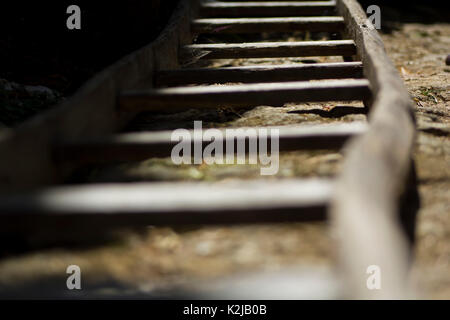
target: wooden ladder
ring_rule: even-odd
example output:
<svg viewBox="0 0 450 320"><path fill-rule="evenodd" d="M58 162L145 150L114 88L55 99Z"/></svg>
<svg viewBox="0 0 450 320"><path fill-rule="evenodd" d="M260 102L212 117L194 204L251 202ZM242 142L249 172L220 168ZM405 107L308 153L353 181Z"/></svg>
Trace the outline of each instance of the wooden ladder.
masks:
<svg viewBox="0 0 450 320"><path fill-rule="evenodd" d="M347 295L363 298L407 297L408 248L403 234L396 221L398 201L408 173L414 130L409 96L383 49L378 33L368 26L364 13L355 0L333 1L314 1L202 2L197 5L183 3L180 8L181 13L152 48L129 57L111 73L102 74L105 95L90 95L88 106L114 104L116 109L90 110L110 119L145 111L164 111L175 112L191 109L213 109L221 106L251 108L262 104L281 107L290 102L363 101L370 112L370 127L358 123L280 128L280 151L315 149L340 149L353 138L343 171L336 181L318 179L269 182L247 181L234 184L194 183L151 183L103 184L42 187L49 174L32 181L24 177L22 185L41 186L32 192L5 193L0 195L0 218L4 221L3 228L13 228L46 226L54 229L61 225L106 227L152 225L284 222L323 219L328 215L342 239L340 253L348 287ZM69 133L63 126L74 128L70 118L90 117L89 111L66 107L65 111L47 121L52 129L24 129L9 140L10 146L17 140L24 145L31 133L36 133L38 146L41 132L51 132L43 138L49 155L33 168L48 168L55 163L59 166L75 168L85 164L140 160L148 158L169 156L174 144L170 132L108 134L114 126L107 124L100 133L88 120ZM193 34L213 34L309 31L343 33L345 40L232 43L182 43L180 34L188 24ZM344 62L307 64L210 68L176 68L177 64L194 59L220 59L306 57L312 56L345 56ZM139 66L148 61L150 51L153 58L152 85L144 89L121 84L120 75L127 77L141 73ZM378 264L386 275L386 287L380 292L371 292L365 287L366 267L373 264ZM13 173L4 171L4 176L15 182ZM177 61L166 62L176 56ZM244 136L235 139L249 139Z"/></svg>

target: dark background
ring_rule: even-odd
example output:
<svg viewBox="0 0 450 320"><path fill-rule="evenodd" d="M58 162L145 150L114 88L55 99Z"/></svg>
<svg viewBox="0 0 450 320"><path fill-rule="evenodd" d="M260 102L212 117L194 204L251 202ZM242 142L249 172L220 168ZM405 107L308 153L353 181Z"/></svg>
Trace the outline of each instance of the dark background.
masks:
<svg viewBox="0 0 450 320"><path fill-rule="evenodd" d="M63 0L57 1L41 0L37 1L9 0L2 0L0 6L0 78L25 84L40 84L59 91L66 95L71 93L96 72L117 60L124 55L145 45L157 36L167 22L178 0L138 0L116 1L90 0ZM80 5L82 30L67 30L66 21L69 16L66 12L68 6L73 4Z"/></svg>

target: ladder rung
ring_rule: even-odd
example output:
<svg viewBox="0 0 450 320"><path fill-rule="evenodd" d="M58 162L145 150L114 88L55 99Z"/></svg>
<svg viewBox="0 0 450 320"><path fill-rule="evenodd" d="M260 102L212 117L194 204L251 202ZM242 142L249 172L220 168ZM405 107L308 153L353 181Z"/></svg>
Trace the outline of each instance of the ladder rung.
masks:
<svg viewBox="0 0 450 320"><path fill-rule="evenodd" d="M157 86L171 86L187 84L217 83L238 82L244 83L261 82L273 82L296 81L327 79L363 78L363 68L361 62L349 62L347 63L326 63L286 65L262 66L251 66L220 68L203 68L189 69L163 70L156 73L155 81Z"/></svg>
<svg viewBox="0 0 450 320"><path fill-rule="evenodd" d="M54 151L55 158L61 162L84 163L101 163L125 161L135 161L147 159L153 157L170 157L173 147L179 142L171 140L173 131L161 131L159 132L130 133L83 141L66 141L55 146ZM367 128L365 123L350 123L319 125L313 125L298 127L267 127L269 133L272 128L279 129L279 151L289 151L305 149L313 150L326 149L340 149L351 137L364 133ZM221 129L223 139L217 138L215 142L220 141L224 151L228 141L245 141L245 152L249 151L249 138L252 133L256 138L255 142L259 145L259 128L240 128L244 131L235 132L236 136L227 135L225 129ZM189 130L192 138L192 151L195 144L200 143L203 149L211 142L206 142L196 136L193 130Z"/></svg>
<svg viewBox="0 0 450 320"><path fill-rule="evenodd" d="M254 84L212 86L180 87L145 90L127 91L119 97L119 106L122 111L152 111L185 110L191 108L217 108L221 106L251 108L259 105L280 106L290 102L308 102L368 100L371 96L369 82L364 79L351 79L347 80L331 80L311 82L258 83Z"/></svg>
<svg viewBox="0 0 450 320"><path fill-rule="evenodd" d="M0 229L7 229L30 226L37 228L45 226L51 226L61 230L64 226L68 228L88 228L157 225L239 223L280 222L324 219L325 209L332 191L332 183L327 180L305 180L271 181L257 180L222 183L142 183L120 184L99 184L80 186L66 186L46 189L27 194L18 194L0 197Z"/></svg>
<svg viewBox="0 0 450 320"><path fill-rule="evenodd" d="M353 40L336 40L332 41L312 41L290 42L261 42L253 43L231 44L224 43L216 44L194 44L185 46L182 54L187 59L199 56L203 56L208 59L250 58L296 57L321 56L351 56L356 54L356 47Z"/></svg>
<svg viewBox="0 0 450 320"><path fill-rule="evenodd" d="M273 32L288 32L303 31L320 32L324 31L333 32L338 32L344 29L345 26L343 17L286 17L284 18L241 18L221 19L217 18L209 19L197 19L192 22L191 29L193 33L206 33L210 34L227 33L250 33Z"/></svg>
<svg viewBox="0 0 450 320"><path fill-rule="evenodd" d="M292 16L313 16L317 15L318 16L332 13L335 9L335 1L306 2L296 1L288 2L263 1L253 2L205 2L200 5L200 16L209 17L260 17L269 16L273 17Z"/></svg>

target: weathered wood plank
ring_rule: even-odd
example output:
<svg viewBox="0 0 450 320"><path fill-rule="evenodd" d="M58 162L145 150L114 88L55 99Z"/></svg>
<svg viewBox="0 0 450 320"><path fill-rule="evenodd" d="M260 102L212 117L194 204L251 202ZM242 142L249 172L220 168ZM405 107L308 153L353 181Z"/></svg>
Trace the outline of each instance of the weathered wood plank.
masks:
<svg viewBox="0 0 450 320"><path fill-rule="evenodd" d="M200 5L200 16L205 17L258 17L309 16L314 16L329 15L333 13L335 9L335 1L306 2L300 1L291 2L287 1L257 1L253 2L205 2Z"/></svg>
<svg viewBox="0 0 450 320"><path fill-rule="evenodd" d="M155 225L206 224L279 222L313 220L319 220L325 218L325 209L332 190L332 184L327 180L297 180L264 182L263 180L220 183L144 183L122 184L97 184L93 185L60 187L45 189L32 193L0 196L0 228L8 230L16 228L36 228L53 226L75 228L97 228Z"/></svg>
<svg viewBox="0 0 450 320"><path fill-rule="evenodd" d="M192 22L191 27L192 32L196 33L211 34L236 33L236 34L270 32L293 32L297 31L326 32L339 32L345 28L343 17L288 17L280 18L276 18L223 18L201 19L197 19Z"/></svg>
<svg viewBox="0 0 450 320"><path fill-rule="evenodd" d="M313 41L291 42L263 42L235 44L195 44L185 46L182 53L186 58L202 55L207 59L251 58L295 57L316 56L351 56L356 54L356 50L355 43L351 40L336 40L334 41Z"/></svg>
<svg viewBox="0 0 450 320"><path fill-rule="evenodd" d="M373 299L412 298L412 292L408 286L409 256L406 238L399 225L398 207L400 194L404 188L409 169L415 132L413 117L413 103L395 67L387 56L381 39L376 30L370 27L365 13L355 0L337 0L338 13L346 18L348 26L348 33L357 43L359 55L363 61L365 74L374 90L374 101L369 116L371 129L365 134L350 145L343 171L338 183L331 210L332 225L339 236L339 254L341 263L342 277L347 285L346 290L352 298ZM367 268L373 265L379 266L382 276L382 289L369 291L366 285L367 277Z"/></svg>
<svg viewBox="0 0 450 320"><path fill-rule="evenodd" d="M307 80L330 79L363 78L363 73L362 62L353 62L351 63L328 63L284 65L262 66L253 66L218 68L202 68L190 69L162 70L156 73L155 80L156 86L173 86L187 84L218 83L223 83L240 82L238 83L301 81Z"/></svg>
<svg viewBox="0 0 450 320"><path fill-rule="evenodd" d="M211 86L183 87L128 91L124 92L119 98L119 108L123 111L129 111L184 110L190 108L217 108L221 106L249 108L260 105L281 106L289 102L347 101L364 100L369 99L371 95L368 81L364 79L350 79L348 80L330 80L311 82L260 83L254 84Z"/></svg>
<svg viewBox="0 0 450 320"><path fill-rule="evenodd" d="M99 163L142 160L152 157L170 157L173 148L178 142L171 139L173 131L161 131L159 132L131 133L81 141L67 141L58 143L54 149L55 158L60 162L91 163ZM313 150L326 149L339 150L350 138L363 133L367 128L364 123L346 123L334 125L315 125L292 127L267 127L269 134L271 129L277 129L279 133L279 152L306 149ZM227 136L225 129L220 130L223 136L216 140L222 143L223 150L226 150L227 143L238 140L245 141L245 151L248 152L250 134L255 134L255 141L259 141L259 128L239 128L244 130L235 134L237 136ZM202 151L210 142L201 140L191 129L190 134L192 138L192 151L195 144L202 144Z"/></svg>

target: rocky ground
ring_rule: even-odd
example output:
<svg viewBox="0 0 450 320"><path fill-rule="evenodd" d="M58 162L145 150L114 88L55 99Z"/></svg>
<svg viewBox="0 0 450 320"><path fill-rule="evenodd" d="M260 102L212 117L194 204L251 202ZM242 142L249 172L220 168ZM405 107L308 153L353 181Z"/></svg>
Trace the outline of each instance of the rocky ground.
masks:
<svg viewBox="0 0 450 320"><path fill-rule="evenodd" d="M440 24L428 25L411 23L402 25L400 29L390 34L384 34L383 39L388 52L402 76L405 83L416 103L416 111L418 134L414 156L418 173L419 190L422 203L419 213L416 234L417 239L416 250L416 258L414 266L416 274L420 275L422 286L430 298L450 298L450 101L450 66L445 65L446 56L450 53L450 24Z"/></svg>
<svg viewBox="0 0 450 320"><path fill-rule="evenodd" d="M326 268L334 266L334 241L326 223L298 223L281 225L256 225L229 227L149 228L139 231L124 231L116 237L116 241L77 249L54 248L30 252L4 258L0 262L0 284L25 285L33 283L45 288L45 283L65 283L67 265L77 264L82 268L83 280L86 288L114 283L148 292L178 284L189 283L195 279L206 280L242 272L277 271L292 267L322 266ZM450 298L450 145L449 68L444 62L446 55L450 53L450 24L429 25L406 23L390 33L382 34L387 50L402 76L416 104L417 123L419 131L414 156L417 168L422 205L418 215L414 264L413 270L423 296L427 298ZM348 121L366 121L363 109L350 112L343 103L333 104L293 104L280 109L262 105L247 112L224 108L212 114L191 112L176 117L165 115L141 117L131 125L133 130L178 128L193 126L193 120L204 120L204 126L278 125ZM90 181L126 181L135 179L155 181L168 180L224 181L241 178L259 178L259 166L190 166L176 167L167 159L151 160L92 170L84 178ZM338 173L343 156L340 152L292 152L281 155L279 174L268 179L317 176L330 177ZM303 63L306 59L288 59L264 61L259 63ZM220 61L224 65L242 65L244 60Z"/></svg>

